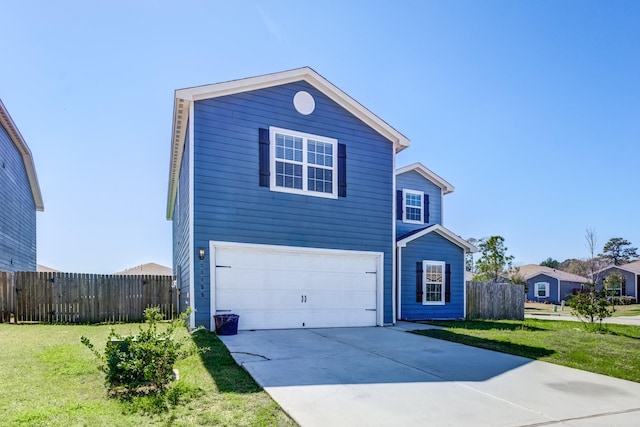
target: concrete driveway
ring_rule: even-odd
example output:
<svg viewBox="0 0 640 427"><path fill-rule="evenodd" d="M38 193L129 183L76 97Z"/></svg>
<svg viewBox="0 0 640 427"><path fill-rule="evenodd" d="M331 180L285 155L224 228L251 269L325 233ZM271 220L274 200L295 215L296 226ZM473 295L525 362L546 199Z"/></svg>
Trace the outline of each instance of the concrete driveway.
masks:
<svg viewBox="0 0 640 427"><path fill-rule="evenodd" d="M640 426L640 384L546 363L411 334L405 331L421 326L402 322L393 327L280 330L241 332L237 335L220 337L234 357L291 417L303 426L389 426L393 425L424 426Z"/></svg>

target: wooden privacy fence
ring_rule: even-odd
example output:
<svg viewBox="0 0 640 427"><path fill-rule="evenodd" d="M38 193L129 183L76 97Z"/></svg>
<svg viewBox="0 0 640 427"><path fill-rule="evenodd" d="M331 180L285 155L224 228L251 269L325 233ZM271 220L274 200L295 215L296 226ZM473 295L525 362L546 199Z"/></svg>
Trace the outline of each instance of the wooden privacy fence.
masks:
<svg viewBox="0 0 640 427"><path fill-rule="evenodd" d="M524 285L518 285L501 283L466 282L467 308L466 314L468 319L500 319L523 320L525 299Z"/></svg>
<svg viewBox="0 0 640 427"><path fill-rule="evenodd" d="M0 271L0 323L6 323L10 322L11 318L11 314L13 310L13 297L14 293L12 291L12 277L11 273L5 272Z"/></svg>
<svg viewBox="0 0 640 427"><path fill-rule="evenodd" d="M125 322L140 321L144 319L144 310L149 307L159 307L166 320L176 316L176 291L173 287L173 276L137 275L116 275L82 274L50 272L17 272L15 273L0 273L0 321L8 322L12 313L15 322L72 323Z"/></svg>

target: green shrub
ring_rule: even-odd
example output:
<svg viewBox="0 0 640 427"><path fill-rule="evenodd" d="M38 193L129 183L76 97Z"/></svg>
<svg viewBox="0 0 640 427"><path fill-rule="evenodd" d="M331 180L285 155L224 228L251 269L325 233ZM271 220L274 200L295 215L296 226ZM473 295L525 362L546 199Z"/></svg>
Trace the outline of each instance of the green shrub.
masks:
<svg viewBox="0 0 640 427"><path fill-rule="evenodd" d="M602 320L613 315L613 305L608 299L607 291L604 289L599 290L591 289L587 292L581 292L571 298L568 303L572 310L573 314L585 323L600 330L602 329Z"/></svg>
<svg viewBox="0 0 640 427"><path fill-rule="evenodd" d="M193 345L188 345L189 337L178 339L174 337L177 328L184 327L186 318L190 312L181 314L178 318L169 323L164 330L158 332L158 323L164 318L157 307L145 310L146 328L140 326L138 334L124 336L119 334L112 328L107 339L104 355L100 354L86 337L81 337L81 342L91 350L101 361L99 368L104 372L107 386L112 392L137 393L162 393L173 377L173 366L177 361L197 352Z"/></svg>

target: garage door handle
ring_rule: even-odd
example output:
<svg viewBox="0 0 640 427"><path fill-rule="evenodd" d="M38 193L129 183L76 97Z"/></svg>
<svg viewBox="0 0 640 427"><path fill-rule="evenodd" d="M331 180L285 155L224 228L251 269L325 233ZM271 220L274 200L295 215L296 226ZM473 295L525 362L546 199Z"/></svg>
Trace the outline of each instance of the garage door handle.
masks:
<svg viewBox="0 0 640 427"><path fill-rule="evenodd" d="M365 311L377 311L377 309L365 309Z"/></svg>
<svg viewBox="0 0 640 427"><path fill-rule="evenodd" d="M214 266L217 268L231 268L231 266L219 265Z"/></svg>
<svg viewBox="0 0 640 427"><path fill-rule="evenodd" d="M377 274L377 271L373 271L371 272L366 272L366 274Z"/></svg>
<svg viewBox="0 0 640 427"><path fill-rule="evenodd" d="M302 295L301 298L301 303L306 303L307 301L307 297L306 295Z"/></svg>

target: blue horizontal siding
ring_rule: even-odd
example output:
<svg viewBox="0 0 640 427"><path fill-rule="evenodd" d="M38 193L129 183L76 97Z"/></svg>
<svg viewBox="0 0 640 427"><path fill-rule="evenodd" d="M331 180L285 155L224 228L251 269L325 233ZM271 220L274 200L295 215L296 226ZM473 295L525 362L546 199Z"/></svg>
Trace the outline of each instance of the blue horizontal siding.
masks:
<svg viewBox="0 0 640 427"><path fill-rule="evenodd" d="M464 250L458 246L436 233L432 232L427 234L408 243L406 247L401 249L401 318L406 320L429 319L457 319L465 317L464 308L464 290L465 286L464 275ZM442 305L424 305L416 300L416 263L423 260L442 261L451 265L451 301Z"/></svg>
<svg viewBox="0 0 640 427"><path fill-rule="evenodd" d="M321 248L384 252L384 322L392 322L391 294L392 290L393 165L394 147L389 141L306 82L299 82L280 86L195 102L194 111L194 210L194 254L200 247L207 248L209 240ZM258 129L272 126L338 139L347 146L347 198L330 199L276 192L259 186ZM208 259L201 265L205 286L203 302L196 301L197 323L208 327L212 315L209 305L209 266ZM314 112L307 116L297 113L292 103L293 95L304 89L314 97L316 105ZM196 288L200 286L201 268L196 256Z"/></svg>
<svg viewBox="0 0 640 427"><path fill-rule="evenodd" d="M429 222L424 224L412 224L402 222L402 217L398 216L396 223L397 236L400 236L416 229L425 227L429 224L438 224L442 225L442 193L439 187L415 171L409 171L396 176L396 186L397 190L407 189L421 191L429 196Z"/></svg>
<svg viewBox="0 0 640 427"><path fill-rule="evenodd" d="M179 291L179 309L182 313L191 306L191 302L195 296L190 295L190 270L189 257L191 249L190 246L190 203L189 197L190 191L189 184L189 169L190 161L189 142L188 136L181 161L176 200L173 217L173 271ZM198 311L194 315L198 316Z"/></svg>
<svg viewBox="0 0 640 427"><path fill-rule="evenodd" d="M527 300L533 301L544 302L548 302L556 304L559 303L558 298L558 279L552 277L544 274L539 274L527 280ZM546 298L537 298L535 295L535 287L534 285L538 282L549 282L549 296Z"/></svg>
<svg viewBox="0 0 640 427"><path fill-rule="evenodd" d="M0 271L36 271L36 208L28 178L21 154L18 149L13 143L4 127L0 126Z"/></svg>
<svg viewBox="0 0 640 427"><path fill-rule="evenodd" d="M602 288L602 281L610 274L615 271L621 274L625 281L625 295L635 297L636 299L638 298L636 286L636 276L634 273L614 267L611 268L602 273L597 282L598 288Z"/></svg>

